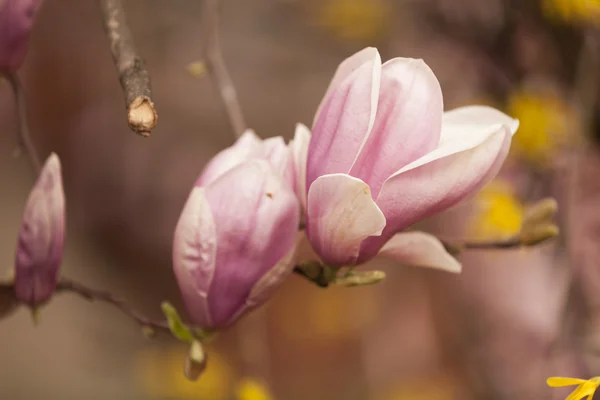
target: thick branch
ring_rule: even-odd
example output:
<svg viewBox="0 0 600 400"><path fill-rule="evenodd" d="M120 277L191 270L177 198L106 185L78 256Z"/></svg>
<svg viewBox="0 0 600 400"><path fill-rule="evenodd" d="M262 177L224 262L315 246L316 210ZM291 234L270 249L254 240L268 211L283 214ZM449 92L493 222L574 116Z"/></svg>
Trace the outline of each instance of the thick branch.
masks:
<svg viewBox="0 0 600 400"><path fill-rule="evenodd" d="M218 91L236 137L240 137L247 127L238 98L237 93L228 71L222 54L218 32L219 30L219 0L204 0L203 19L203 23L205 31L203 49L203 54L207 68Z"/></svg>
<svg viewBox="0 0 600 400"><path fill-rule="evenodd" d="M5 75L12 88L14 94L16 105L18 124L18 136L20 144L24 149L29 157L33 169L36 174L38 174L41 168L41 163L30 136L27 118L26 101L24 91L16 73L9 72Z"/></svg>
<svg viewBox="0 0 600 400"><path fill-rule="evenodd" d="M99 301L113 306L131 318L143 328L149 328L155 331L161 331L167 333L171 333L167 320L162 320L158 321L152 320L144 316L132 308L124 301L115 297L115 296L106 291L92 289L80 283L67 279L62 278L57 286L57 291L68 292L74 293L89 301Z"/></svg>
<svg viewBox="0 0 600 400"><path fill-rule="evenodd" d="M102 9L105 28L114 62L125 97L127 105L127 114L129 127L135 132L143 136L149 136L152 129L157 125L158 117L151 98L151 86L150 77L144 61L137 53L131 32L126 21L124 9L120 0L99 0Z"/></svg>

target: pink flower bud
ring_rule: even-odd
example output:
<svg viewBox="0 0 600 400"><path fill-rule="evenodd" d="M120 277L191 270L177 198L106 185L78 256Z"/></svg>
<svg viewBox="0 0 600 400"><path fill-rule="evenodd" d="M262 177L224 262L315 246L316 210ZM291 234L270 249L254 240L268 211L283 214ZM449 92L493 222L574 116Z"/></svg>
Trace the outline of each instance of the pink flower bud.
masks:
<svg viewBox="0 0 600 400"><path fill-rule="evenodd" d="M299 213L298 201L292 189L266 160L252 160L237 165L203 187L194 187L183 210L175 231L173 247L173 267L187 309L193 322L204 329L220 329L232 324L246 312L262 304L269 298L271 293L293 270L292 258L295 250Z"/></svg>
<svg viewBox="0 0 600 400"><path fill-rule="evenodd" d="M224 173L236 166L246 161L256 159L262 159L267 160L274 170L281 175L286 182L294 189L296 185L293 156L291 149L285 143L282 137L274 137L263 140L258 137L252 130L247 130L236 142L234 145L218 153L207 165L197 182L197 186L204 186L215 180Z"/></svg>
<svg viewBox="0 0 600 400"><path fill-rule="evenodd" d="M22 64L26 54L29 35L33 25L35 16L39 6L42 0L0 0L0 72L5 71L16 71Z"/></svg>
<svg viewBox="0 0 600 400"><path fill-rule="evenodd" d="M519 122L493 108L481 106L464 107L444 113L441 88L435 75L423 60L396 58L382 64L376 48L366 48L344 61L339 67L316 114L307 156L305 180L307 235L315 251L330 265L352 265L372 259L393 236L416 222L453 206L476 192L496 175L508 152L512 136L518 128ZM421 242L423 248L444 248L421 236L410 238ZM406 250L396 252L387 247L388 254L406 254ZM296 149L293 154L302 154L302 149ZM407 240L396 240L404 246ZM449 264L448 269L457 269Z"/></svg>
<svg viewBox="0 0 600 400"><path fill-rule="evenodd" d="M61 175L61 168L58 156L53 153L47 160L30 194L26 204L16 251L15 272L15 294L18 300L32 306L36 306L44 303L51 297L56 287L59 267L61 263L63 254L65 233L65 201Z"/></svg>

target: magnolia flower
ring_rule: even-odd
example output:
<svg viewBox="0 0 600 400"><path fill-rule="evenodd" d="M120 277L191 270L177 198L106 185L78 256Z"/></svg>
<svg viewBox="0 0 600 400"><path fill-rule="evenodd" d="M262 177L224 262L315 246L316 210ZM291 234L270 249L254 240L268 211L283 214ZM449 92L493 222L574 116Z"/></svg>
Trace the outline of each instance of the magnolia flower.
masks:
<svg viewBox="0 0 600 400"><path fill-rule="evenodd" d="M280 174L285 181L289 183L291 187L295 187L295 177L294 164L291 151L285 143L281 136L273 137L263 140L257 136L253 130L248 129L243 134L236 142L233 146L223 150L214 157L207 165L200 176L197 182L197 186L204 186L210 183L226 172L243 162L255 159L263 159L268 161L275 171Z"/></svg>
<svg viewBox="0 0 600 400"><path fill-rule="evenodd" d="M298 126L292 152L297 155L297 189L305 195L307 236L314 249L326 263L333 266L353 265L368 261L382 250L403 262L406 255L411 253L414 264L414 249L418 247L446 263L435 267L457 271L460 265L445 252L440 242L432 235L410 233L407 239L397 234L416 222L447 209L475 193L496 175L508 152L512 136L518 128L518 121L490 107L478 106L463 107L444 113L441 88L433 72L422 60L395 58L382 65L376 48L366 48L347 59L339 67L316 114L311 139L307 128ZM308 147L306 161L301 157Z"/></svg>
<svg viewBox="0 0 600 400"><path fill-rule="evenodd" d="M251 160L234 167L206 185L193 189L182 212L175 231L173 246L173 267L187 309L193 322L203 329L220 329L232 324L245 313L265 302L273 291L292 271L299 215L298 201L292 189L266 160Z"/></svg>
<svg viewBox="0 0 600 400"><path fill-rule="evenodd" d="M586 380L574 378L558 377L552 377L547 379L548 386L553 387L560 387L573 386L577 385L577 387L567 398L567 400L581 400L585 398L591 399L600 384L600 377L596 377Z"/></svg>
<svg viewBox="0 0 600 400"><path fill-rule="evenodd" d="M23 62L26 54L29 34L34 22L35 15L42 0L0 0L0 72L5 71L13 71L19 68Z"/></svg>
<svg viewBox="0 0 600 400"><path fill-rule="evenodd" d="M43 304L50 298L56 289L59 268L62 260L65 235L65 201L61 175L61 166L58 156L53 153L47 160L34 187L31 192L26 204L16 251L14 286L16 299L33 307Z"/></svg>

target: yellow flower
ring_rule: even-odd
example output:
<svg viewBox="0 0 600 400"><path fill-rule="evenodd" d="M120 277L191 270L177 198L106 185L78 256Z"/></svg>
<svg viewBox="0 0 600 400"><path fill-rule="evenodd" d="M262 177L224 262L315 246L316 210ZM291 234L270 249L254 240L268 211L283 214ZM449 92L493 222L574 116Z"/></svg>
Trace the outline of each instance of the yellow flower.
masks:
<svg viewBox="0 0 600 400"><path fill-rule="evenodd" d="M590 22L600 26L600 0L544 0L542 6L544 14L548 18L561 21L573 23L584 22Z"/></svg>
<svg viewBox="0 0 600 400"><path fill-rule="evenodd" d="M600 384L600 377L596 377L586 380L574 378L558 377L551 377L546 380L549 387L561 387L578 385L576 389L565 399L568 400L580 400L586 398L590 400Z"/></svg>
<svg viewBox="0 0 600 400"><path fill-rule="evenodd" d="M269 392L265 384L259 381L250 378L246 378L241 381L238 386L237 393L237 400L272 400L272 397Z"/></svg>
<svg viewBox="0 0 600 400"><path fill-rule="evenodd" d="M509 100L509 114L520 120L519 132L514 136L511 148L513 154L533 164L543 165L552 159L558 149L565 142L568 123L573 116L569 108L559 96L548 94L541 94L526 90L522 90L513 94Z"/></svg>
<svg viewBox="0 0 600 400"><path fill-rule="evenodd" d="M496 239L513 236L519 233L523 219L524 209L523 204L516 198L513 187L507 182L499 180L495 180L486 186L475 199L475 205L477 209L472 219L471 228L472 233L478 237L484 239Z"/></svg>
<svg viewBox="0 0 600 400"><path fill-rule="evenodd" d="M331 31L339 37L343 39L371 41L380 37L384 34L388 26L387 17L389 14L384 0L321 0L318 4L316 19L318 24Z"/></svg>
<svg viewBox="0 0 600 400"><path fill-rule="evenodd" d="M206 74L207 70L206 64L202 61L196 61L189 64L188 65L186 69L187 69L188 74L189 74L193 77L201 78L202 77Z"/></svg>
<svg viewBox="0 0 600 400"><path fill-rule="evenodd" d="M375 397L378 400L451 400L456 398L456 388L454 382L442 376L425 380L411 381L405 381L397 384L384 392L379 396Z"/></svg>

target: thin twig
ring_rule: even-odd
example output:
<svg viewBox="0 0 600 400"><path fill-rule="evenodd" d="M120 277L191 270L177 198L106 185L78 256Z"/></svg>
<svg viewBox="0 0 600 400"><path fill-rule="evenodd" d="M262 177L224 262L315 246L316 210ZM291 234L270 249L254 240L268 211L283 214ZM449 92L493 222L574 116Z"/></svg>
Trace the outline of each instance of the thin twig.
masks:
<svg viewBox="0 0 600 400"><path fill-rule="evenodd" d="M114 62L125 97L127 108L128 123L131 130L143 136L149 136L158 121L158 116L151 98L151 86L150 77L144 61L137 53L131 32L127 24L125 13L121 0L99 0L103 14L104 24Z"/></svg>
<svg viewBox="0 0 600 400"><path fill-rule="evenodd" d="M203 17L203 23L205 31L204 35L203 52L206 66L219 93L235 135L236 137L240 137L247 128L246 122L241 109L236 90L224 61L220 45L219 34L219 0L204 0Z"/></svg>
<svg viewBox="0 0 600 400"><path fill-rule="evenodd" d="M482 242L463 242L461 246L465 249L508 249L515 248L523 246L521 242L518 237L510 237L512 238L501 240Z"/></svg>
<svg viewBox="0 0 600 400"><path fill-rule="evenodd" d="M465 250L488 250L511 249L518 248L524 246L519 237L516 236L505 239L486 241L466 241L452 240L454 241L440 239L441 242L450 254L455 255Z"/></svg>
<svg viewBox="0 0 600 400"><path fill-rule="evenodd" d="M117 298L109 292L90 288L80 283L67 279L62 278L57 286L57 292L69 292L74 293L89 301L98 301L106 303L115 307L138 323L142 328L150 328L155 331L161 331L166 333L170 333L168 322L165 320L158 321L147 318L132 308L124 301Z"/></svg>
<svg viewBox="0 0 600 400"><path fill-rule="evenodd" d="M18 123L18 136L21 147L23 147L29 158L33 169L36 174L38 174L41 168L41 163L30 136L27 118L26 100L24 90L16 73L11 72L7 72L5 76L12 88L16 104Z"/></svg>

